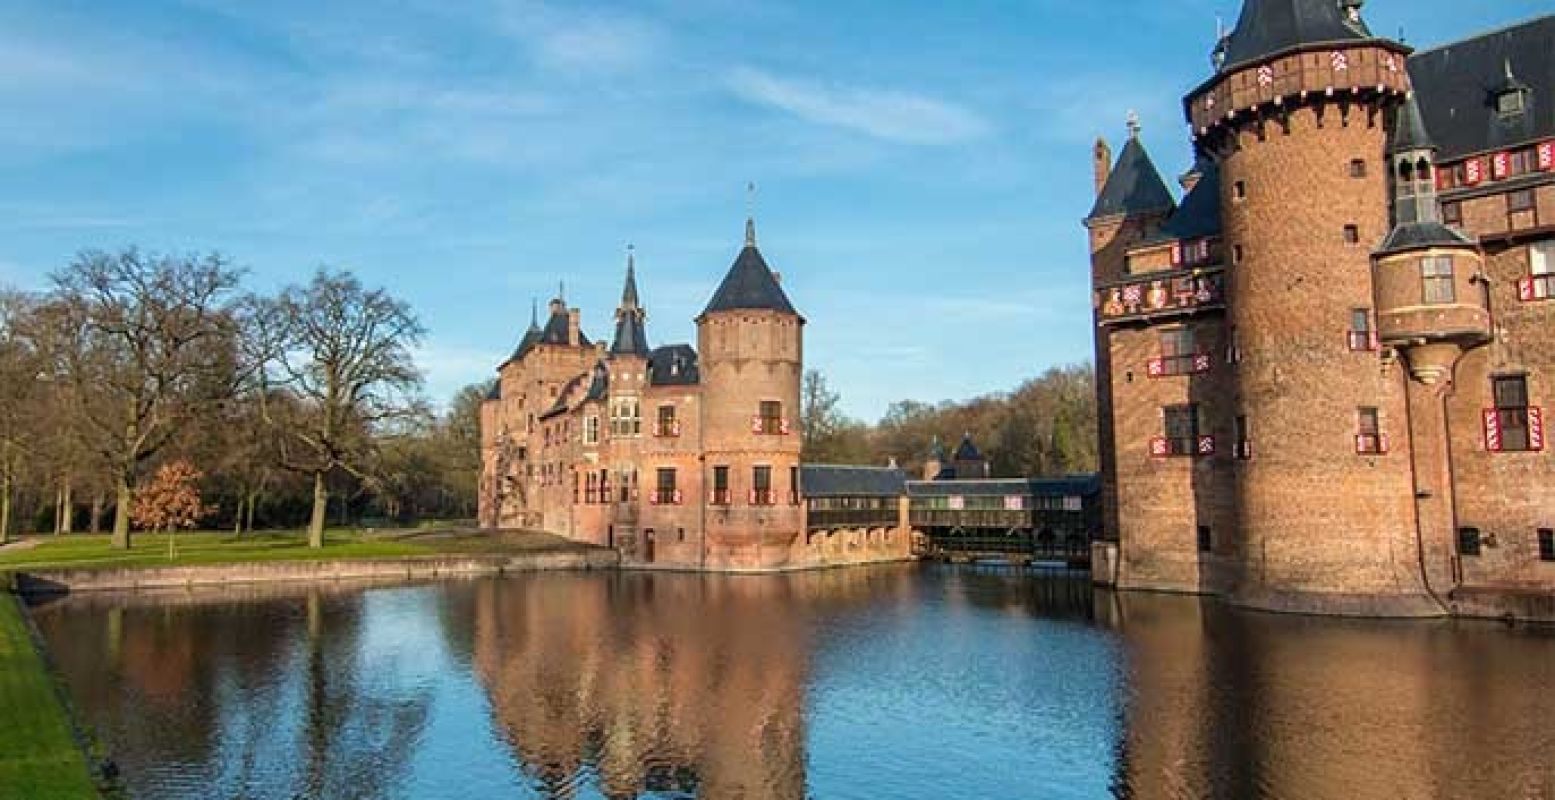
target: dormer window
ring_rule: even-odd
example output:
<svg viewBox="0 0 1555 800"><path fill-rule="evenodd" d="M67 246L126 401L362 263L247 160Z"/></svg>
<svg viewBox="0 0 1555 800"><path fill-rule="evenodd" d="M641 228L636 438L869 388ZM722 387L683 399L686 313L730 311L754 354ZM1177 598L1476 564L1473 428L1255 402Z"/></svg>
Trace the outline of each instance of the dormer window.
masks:
<svg viewBox="0 0 1555 800"><path fill-rule="evenodd" d="M1497 111L1500 116L1505 117L1515 116L1524 113L1526 106L1526 90L1519 88L1504 91L1497 96L1496 101Z"/></svg>

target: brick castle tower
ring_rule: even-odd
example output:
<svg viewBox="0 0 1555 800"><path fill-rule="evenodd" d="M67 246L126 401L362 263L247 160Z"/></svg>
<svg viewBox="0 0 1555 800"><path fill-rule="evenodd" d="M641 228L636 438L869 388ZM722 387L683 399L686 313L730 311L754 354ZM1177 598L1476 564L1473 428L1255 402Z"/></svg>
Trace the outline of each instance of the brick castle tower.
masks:
<svg viewBox="0 0 1555 800"><path fill-rule="evenodd" d="M1546 75L1554 17L1420 54L1368 30L1359 0L1246 0L1236 26L1214 49L1215 73L1183 99L1196 157L1178 204L1139 141L1136 122L1114 167L1105 141L1094 149L1097 199L1086 222L1092 251L1105 536L1100 580L1122 587L1221 594L1240 604L1273 610L1393 616L1437 615L1463 610L1479 591L1555 589L1555 506L1535 389L1549 373L1551 271L1552 229L1539 220L1555 218L1555 120L1533 114L1551 87L1524 85L1514 73ZM1481 545L1505 539L1510 547L1492 559Z"/></svg>
<svg viewBox="0 0 1555 800"><path fill-rule="evenodd" d="M709 490L730 494L745 502L723 502L710 509L706 524L709 542L708 565L716 567L760 567L787 561L794 533L802 527L796 498L801 445L796 425L802 375L804 322L781 288L779 276L769 268L757 246L754 219L747 219L744 245L703 313L696 320L705 401L701 412L707 463L723 466L725 477L707 475Z"/></svg>

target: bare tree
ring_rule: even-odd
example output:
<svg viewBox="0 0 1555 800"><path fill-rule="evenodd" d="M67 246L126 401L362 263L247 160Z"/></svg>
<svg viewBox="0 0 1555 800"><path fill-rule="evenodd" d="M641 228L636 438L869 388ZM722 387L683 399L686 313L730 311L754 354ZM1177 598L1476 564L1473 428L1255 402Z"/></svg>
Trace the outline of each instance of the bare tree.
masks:
<svg viewBox="0 0 1555 800"><path fill-rule="evenodd" d="M13 498L23 455L30 449L37 429L26 422L38 409L40 394L39 376L44 363L26 333L27 317L33 310L30 298L16 292L0 291L0 544L8 543L12 525Z"/></svg>
<svg viewBox="0 0 1555 800"><path fill-rule="evenodd" d="M221 256L187 257L153 256L131 249L117 253L87 252L53 276L55 309L60 332L58 357L63 375L69 380L88 441L112 467L116 501L112 545L123 550L130 547L130 520L134 491L142 466L177 437L185 420L229 396L237 369L235 354L236 326L230 299L242 275Z"/></svg>
<svg viewBox="0 0 1555 800"><path fill-rule="evenodd" d="M325 479L331 471L342 470L368 483L372 480L365 467L374 432L385 424L419 410L416 394L422 381L410 353L426 333L408 305L380 289L366 289L352 274L320 269L308 285L288 287L274 302L256 304L254 345L266 349L266 381L295 395L296 404L266 403L267 419L283 433L283 463L290 469L307 472L313 479L313 502L309 530L310 547L322 547L329 493ZM268 386L258 396L269 398Z"/></svg>

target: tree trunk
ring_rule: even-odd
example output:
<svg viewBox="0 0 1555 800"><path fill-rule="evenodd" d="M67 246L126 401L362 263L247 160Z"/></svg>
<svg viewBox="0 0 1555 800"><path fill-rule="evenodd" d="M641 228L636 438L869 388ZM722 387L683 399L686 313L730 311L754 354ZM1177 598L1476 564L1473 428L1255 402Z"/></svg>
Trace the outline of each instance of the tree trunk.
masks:
<svg viewBox="0 0 1555 800"><path fill-rule="evenodd" d="M89 528L89 532L94 535L101 532L102 523L102 519L105 509L106 501L105 492L100 489L94 493L90 513Z"/></svg>
<svg viewBox="0 0 1555 800"><path fill-rule="evenodd" d="M323 538L327 508L328 494L325 487L325 477L322 471L314 472L314 493L311 520L309 530L309 546L316 549L323 547Z"/></svg>
<svg viewBox="0 0 1555 800"><path fill-rule="evenodd" d="M131 546L130 519L130 512L133 499L132 491L128 479L124 474L117 475L116 504L111 542L113 549L129 550Z"/></svg>
<svg viewBox="0 0 1555 800"><path fill-rule="evenodd" d="M60 533L68 535L73 533L74 513L74 500L73 481L68 474L63 478L62 491L62 503L64 510L62 518L62 524Z"/></svg>
<svg viewBox="0 0 1555 800"><path fill-rule="evenodd" d="M63 532L64 522L64 505L63 482L54 488L56 493L54 504L55 516L54 523L53 534L57 536Z"/></svg>
<svg viewBox="0 0 1555 800"><path fill-rule="evenodd" d="M257 502L259 498L258 493L253 493L248 496L246 527L247 531L252 535L255 530L255 519Z"/></svg>
<svg viewBox="0 0 1555 800"><path fill-rule="evenodd" d="M7 544L10 540L10 529L12 506L12 472L9 458L7 454L4 464L0 464L0 544Z"/></svg>

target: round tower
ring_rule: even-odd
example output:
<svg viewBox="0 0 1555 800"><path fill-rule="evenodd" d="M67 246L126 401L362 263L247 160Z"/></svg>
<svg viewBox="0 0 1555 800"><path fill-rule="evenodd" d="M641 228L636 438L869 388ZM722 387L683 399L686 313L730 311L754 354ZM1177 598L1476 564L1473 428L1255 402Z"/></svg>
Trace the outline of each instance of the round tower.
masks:
<svg viewBox="0 0 1555 800"><path fill-rule="evenodd" d="M1368 333L1376 304L1370 253L1390 231L1387 112L1408 93L1405 46L1370 34L1359 14L1361 3L1326 0L1246 0L1236 28L1215 49L1216 74L1184 99L1198 154L1219 164L1225 243L1230 252L1228 321L1236 331L1241 361L1234 365L1235 413L1255 456L1239 463L1234 489L1241 521L1234 547L1238 569L1232 601L1269 609L1397 616L1440 614L1420 579L1403 387L1369 339L1358 342L1354 334L1363 317Z"/></svg>
<svg viewBox="0 0 1555 800"><path fill-rule="evenodd" d="M697 323L703 398L700 423L705 457L704 480L712 501L707 518L705 559L710 568L762 568L787 564L801 526L797 480L801 447L799 403L803 363L803 318L796 312L756 246L754 222L748 219L744 246Z"/></svg>

